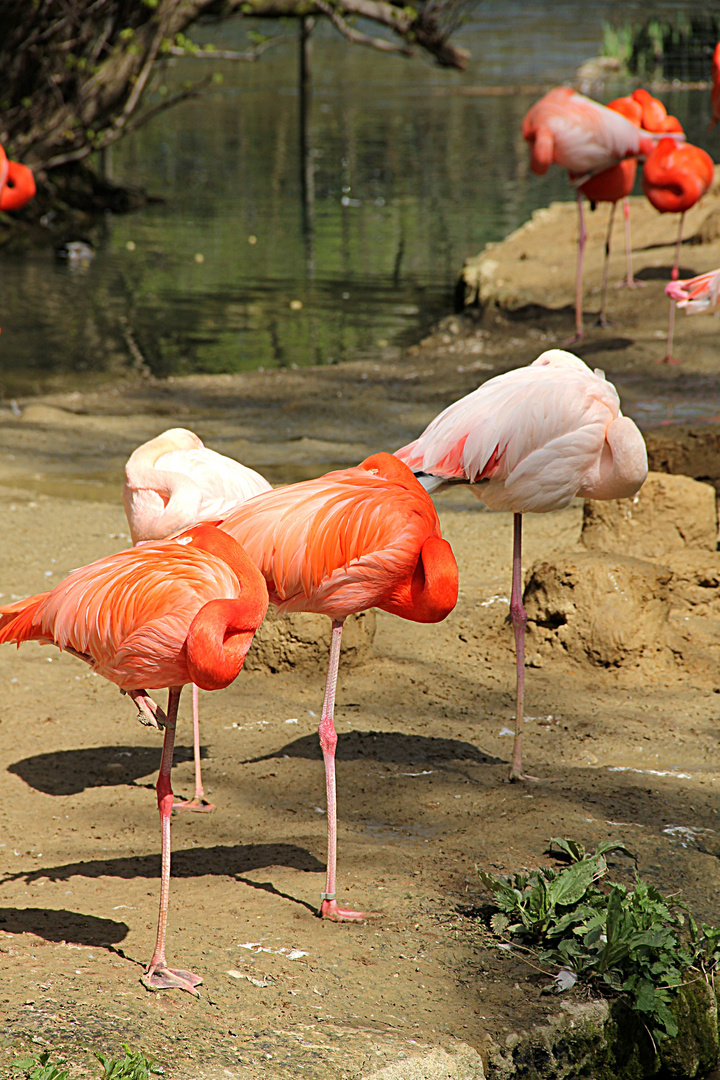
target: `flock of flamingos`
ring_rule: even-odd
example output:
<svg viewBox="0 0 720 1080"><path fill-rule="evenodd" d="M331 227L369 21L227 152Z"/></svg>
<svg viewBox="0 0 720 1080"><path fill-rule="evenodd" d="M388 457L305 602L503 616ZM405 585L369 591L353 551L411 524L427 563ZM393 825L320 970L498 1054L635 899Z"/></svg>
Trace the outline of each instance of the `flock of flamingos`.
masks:
<svg viewBox="0 0 720 1080"><path fill-rule="evenodd" d="M208 810L200 776L197 688L218 691L236 679L270 602L281 612L306 611L326 614L332 621L330 655L319 733L325 766L328 840L327 875L319 915L335 921L362 920L364 913L338 906L336 895L336 815L334 702L343 623L347 616L373 606L415 622L434 623L445 619L458 601L458 568L430 495L448 484L465 483L489 508L514 512L511 612L517 654L516 725L510 780L532 780L522 770L525 617L521 575L522 514L566 508L574 498L614 499L634 496L648 474L644 439L632 420L622 415L616 388L572 353L556 349L543 353L531 365L496 376L440 413L416 440L392 454L380 451L356 466L275 490L256 472L209 449L189 430L172 428L136 449L127 462L123 499L134 546L76 570L51 591L0 607L0 644L31 640L55 645L85 661L132 699L141 722L164 731L157 792L161 823L161 893L155 950L141 982L150 990L180 988L196 996L199 974L167 966L165 951L170 879L170 823L173 809ZM566 88L550 91L529 110L522 125L535 173L558 163L571 173L580 212L576 338L582 337L581 278L584 240L582 196L613 206L631 190L638 158L644 158L643 185L649 200L662 212L684 214L712 183L713 163L705 152L684 142L680 124L642 89L605 107ZM185 684L192 684L196 790L190 802L174 801L170 779L179 698ZM718 305L720 270L686 282L677 281L677 255L668 292L673 302L694 310ZM21 204L35 193L31 170L7 159L0 147L0 209ZM713 113L720 120L720 42L713 57ZM147 688L168 688L165 712L149 696Z"/></svg>

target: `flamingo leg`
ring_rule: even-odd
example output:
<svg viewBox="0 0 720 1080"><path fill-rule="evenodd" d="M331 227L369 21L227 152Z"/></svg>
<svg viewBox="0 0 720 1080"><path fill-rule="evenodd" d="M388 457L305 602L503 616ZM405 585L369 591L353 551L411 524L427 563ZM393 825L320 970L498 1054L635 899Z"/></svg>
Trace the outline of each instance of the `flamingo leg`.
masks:
<svg viewBox="0 0 720 1080"><path fill-rule="evenodd" d="M676 303L675 299L670 301L670 307L667 348L666 355L657 362L662 363L677 364L681 362L679 358L675 358L672 354ZM678 235L676 243L675 258L671 272L671 280L674 281L678 280L679 274L679 266L683 227L685 212L682 212L680 216Z"/></svg>
<svg viewBox="0 0 720 1080"><path fill-rule="evenodd" d="M607 327L606 308L608 277L609 273L609 261L611 246L611 238L615 212L617 203L613 202L611 206L605 242L601 308L596 325L603 327Z"/></svg>
<svg viewBox="0 0 720 1080"><path fill-rule="evenodd" d="M319 728L319 736L325 765L328 839L326 885L321 898L320 916L335 921L359 921L365 918L364 913L338 907L336 899L337 819L335 764L335 753L337 742L337 735L334 725L334 707L343 623L343 619L333 619L332 626L330 653L324 700Z"/></svg>
<svg viewBox="0 0 720 1080"><path fill-rule="evenodd" d="M162 862L161 867L161 887L157 933L154 953L146 971L140 980L148 990L180 988L198 997L196 986L202 982L202 978L187 970L167 968L165 953L165 946L169 897L171 849L170 835L173 798L170 776L171 772L178 707L182 687L170 687L168 693L168 705L160 769L157 784L157 800L160 813Z"/></svg>
<svg viewBox="0 0 720 1080"><path fill-rule="evenodd" d="M633 275L632 260L632 254L630 228L630 206L629 199L626 195L623 200L624 229L625 233L626 271L626 277L619 283L619 287L626 286L630 288L637 288L642 286L642 282L636 280Z"/></svg>
<svg viewBox="0 0 720 1080"><path fill-rule="evenodd" d="M525 632L527 617L522 598L522 515L515 512L513 522L513 569L510 611L515 636L517 681L516 700L516 715L515 736L512 761L509 776L510 781L525 780L534 781L538 778L522 773L522 742L524 711L524 666Z"/></svg>
<svg viewBox="0 0 720 1080"><path fill-rule="evenodd" d="M578 188L577 195L577 200L579 219L579 228L578 251L576 275L575 335L564 344L570 345L580 341L584 338L583 321L582 288L582 276L584 251L587 235L585 227L582 203L583 196Z"/></svg>
<svg viewBox="0 0 720 1080"><path fill-rule="evenodd" d="M194 797L190 800L174 800L173 810L184 810L200 812L211 812L215 809L215 805L206 800L202 782L200 748L199 719L199 694L198 687L194 683L192 689L193 731L195 780L195 790Z"/></svg>

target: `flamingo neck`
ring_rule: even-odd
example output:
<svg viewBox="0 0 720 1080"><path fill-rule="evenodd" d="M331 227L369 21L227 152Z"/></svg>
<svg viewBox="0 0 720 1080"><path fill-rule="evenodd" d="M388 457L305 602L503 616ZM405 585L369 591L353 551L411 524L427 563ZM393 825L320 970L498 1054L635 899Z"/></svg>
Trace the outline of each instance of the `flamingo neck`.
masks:
<svg viewBox="0 0 720 1080"><path fill-rule="evenodd" d="M450 545L438 536L431 536L423 544L413 571L380 606L384 610L415 622L430 623L442 621L456 605L458 593L458 567Z"/></svg>

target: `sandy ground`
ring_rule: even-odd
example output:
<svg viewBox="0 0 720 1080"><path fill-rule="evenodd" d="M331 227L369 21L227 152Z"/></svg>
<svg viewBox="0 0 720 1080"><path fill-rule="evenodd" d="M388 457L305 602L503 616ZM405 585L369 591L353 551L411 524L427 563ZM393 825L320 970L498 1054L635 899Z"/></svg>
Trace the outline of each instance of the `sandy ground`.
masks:
<svg viewBox="0 0 720 1080"><path fill-rule="evenodd" d="M624 841L638 856L641 873L665 891L681 890L699 918L717 921L720 700L716 681L720 572L712 523L710 542L687 539L628 570L629 580L659 582L655 595L626 590L641 614L656 612L635 649L609 626L615 654L573 648L539 619L529 652L527 766L543 783L513 786L506 782L514 711L514 660L507 615L512 519L483 511L466 490L438 498L444 533L453 545L462 575L456 611L440 626L417 626L379 612L371 657L342 665L338 694L339 900L372 913L363 925L325 925L315 915L324 879L323 771L316 733L325 670L317 660L273 673L258 663L225 692L201 697L205 779L216 813L176 815L168 959L204 976L198 1001L178 992L150 995L137 980L153 949L159 879L159 836L153 787L160 753L159 736L137 725L132 707L77 660L33 645L0 650L2 803L0 950L3 954L1 1075L20 1051L50 1048L73 1063L76 1076L96 1075L92 1050L118 1051L124 1041L157 1056L170 1080L304 1076L352 1080L423 1058L422 1075L480 1076L490 1048L559 1009L541 990L547 978L491 947L475 912L485 898L474 867L507 872L544 863L550 837ZM0 591L7 600L46 589L76 566L129 544L119 495L124 461L136 444L175 423L192 427L212 446L260 469L275 483L301 480L409 440L440 408L491 374L526 363L571 333L571 274L550 311L528 290L527 304L490 301L484 316L452 317L429 340L401 355L391 350L366 365L126 384L19 403L22 415L5 408L0 429L0 503L4 527ZM612 329L590 329L579 353L614 379L630 414L660 424L680 418L717 414L717 323L712 319L679 320L676 368L654 364L667 313L662 291L672 248L645 248L635 257L645 288L611 293ZM584 566L581 505L526 521L524 565ZM546 223L490 253L508 278L516 264L572 266L574 230L551 213ZM699 465L694 450L713 427L648 434L659 461L677 445L687 473L720 482L714 442ZM189 696L181 710L174 785L189 795L192 779ZM683 251L697 273L720 263L720 246L716 240ZM598 277L591 262L587 281L590 310ZM612 873L627 879L632 867L618 859ZM621 243L612 278L622 271Z"/></svg>

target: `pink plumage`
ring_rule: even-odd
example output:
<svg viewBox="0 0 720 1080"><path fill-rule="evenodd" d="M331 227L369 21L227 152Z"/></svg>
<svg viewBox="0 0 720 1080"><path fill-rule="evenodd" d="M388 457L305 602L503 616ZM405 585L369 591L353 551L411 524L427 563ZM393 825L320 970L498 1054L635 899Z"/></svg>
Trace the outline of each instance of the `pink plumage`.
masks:
<svg viewBox="0 0 720 1080"><path fill-rule="evenodd" d="M178 537L114 554L75 571L49 592L0 607L0 643L33 640L52 643L86 661L94 671L118 685L137 704L142 722L165 729L157 792L162 828L162 861L160 907L155 951L142 980L149 990L180 988L194 994L201 978L190 971L167 968L165 953L170 871L170 819L173 803L170 776L178 705L182 686L191 681L209 690L225 687L238 675L255 632L267 609L267 591L263 578L239 545L212 525L201 524ZM147 694L145 687L168 686L168 710L164 714Z"/></svg>
<svg viewBox="0 0 720 1080"><path fill-rule="evenodd" d="M133 543L164 538L203 520L212 520L222 517L238 504L262 492L271 490L271 485L257 472L228 457L205 447L201 439L190 430L174 427L138 447L126 463L123 499Z"/></svg>
<svg viewBox="0 0 720 1080"><path fill-rule="evenodd" d="M720 269L716 269L689 279L671 281L665 288L666 295L689 314L716 311L720 306Z"/></svg>
<svg viewBox="0 0 720 1080"><path fill-rule="evenodd" d="M513 582L510 609L515 632L517 659L516 736L509 779L531 779L523 774L521 745L524 698L524 633L526 617L522 601L521 564L522 513L553 511L567 506L575 496L599 499L629 498L639 489L647 474L647 454L642 436L632 420L622 416L617 392L600 371L593 371L577 357L561 350L549 350L528 366L494 377L440 413L417 439L395 453L417 474L430 492L454 481L469 483L474 494L491 508L514 511Z"/></svg>
<svg viewBox="0 0 720 1080"><path fill-rule="evenodd" d="M282 611L306 611L327 614L333 621L329 664L319 732L326 773L328 845L326 886L321 898L321 916L335 920L359 920L363 913L338 907L336 899L336 813L334 701L343 621L348 615L374 606L417 622L437 622L446 617L457 602L458 568L449 545L442 538L439 521L432 501L407 467L390 454L377 453L359 465L255 497L233 511L220 525L245 547L265 578L271 600Z"/></svg>

